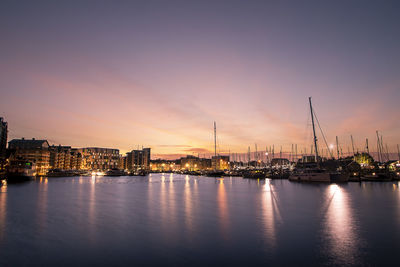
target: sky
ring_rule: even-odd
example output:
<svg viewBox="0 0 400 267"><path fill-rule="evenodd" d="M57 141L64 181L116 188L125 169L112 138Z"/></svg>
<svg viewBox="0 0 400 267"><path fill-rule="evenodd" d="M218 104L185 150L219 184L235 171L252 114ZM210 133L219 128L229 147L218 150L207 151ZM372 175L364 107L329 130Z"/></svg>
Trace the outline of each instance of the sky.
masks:
<svg viewBox="0 0 400 267"><path fill-rule="evenodd" d="M288 151L292 144L309 148L312 142L308 97L312 97L316 114L329 144L334 144L336 135L345 151L349 148L352 134L357 149L364 149L365 138L369 138L371 147L376 147L376 129L392 152L400 142L400 33L400 1L156 1L141 1L2 1L0 12L0 115L9 123L9 138L44 138L51 143L81 147L93 146L119 148L122 153L144 146L152 148L153 157L173 158L185 154L194 155L211 153L213 149L213 121L217 122L218 152L246 152L249 145L253 151L256 143L259 150L274 145Z"/></svg>

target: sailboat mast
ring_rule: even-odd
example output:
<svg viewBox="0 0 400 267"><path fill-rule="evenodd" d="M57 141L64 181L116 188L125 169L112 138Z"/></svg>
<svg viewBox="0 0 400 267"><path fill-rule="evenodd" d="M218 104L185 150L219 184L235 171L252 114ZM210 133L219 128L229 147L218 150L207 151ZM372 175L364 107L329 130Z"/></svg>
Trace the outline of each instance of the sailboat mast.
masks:
<svg viewBox="0 0 400 267"><path fill-rule="evenodd" d="M399 144L397 144L398 158L400 162L400 151Z"/></svg>
<svg viewBox="0 0 400 267"><path fill-rule="evenodd" d="M314 117L313 110L312 106L311 97L309 97L310 110L312 122L313 133L314 139L314 143L315 153L316 161L318 164L319 160L318 154L317 139L315 130Z"/></svg>
<svg viewBox="0 0 400 267"><path fill-rule="evenodd" d="M214 150L215 154L214 152L215 158L217 156L216 149L216 123L214 120Z"/></svg>
<svg viewBox="0 0 400 267"><path fill-rule="evenodd" d="M336 136L336 141L337 155L337 159L341 158L340 157L339 152L339 147L338 136Z"/></svg>
<svg viewBox="0 0 400 267"><path fill-rule="evenodd" d="M380 140L378 131L376 131L377 139L377 145L378 159L380 163L381 161L381 153L380 144Z"/></svg>

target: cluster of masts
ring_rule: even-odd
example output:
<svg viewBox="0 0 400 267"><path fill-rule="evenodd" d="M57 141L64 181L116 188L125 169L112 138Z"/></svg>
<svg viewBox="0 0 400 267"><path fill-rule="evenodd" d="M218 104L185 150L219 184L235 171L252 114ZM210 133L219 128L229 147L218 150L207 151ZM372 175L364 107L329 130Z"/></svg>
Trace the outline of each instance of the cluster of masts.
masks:
<svg viewBox="0 0 400 267"><path fill-rule="evenodd" d="M303 158L306 156L314 155L317 162L323 157L331 159L335 159L334 152L334 145L328 146L325 137L320 126L312 105L310 96L309 101L313 133L313 143L310 149L309 155L306 148L300 150L300 156L298 153L298 144L291 144L291 152L283 152L281 145L279 153L279 158L285 158L292 162L297 162L299 158ZM258 152L257 148L257 144L255 144L255 152L252 153L249 145L247 153L231 153L230 151L227 153L231 162L248 163L253 161L267 163L272 159L276 158L275 155L275 145L270 146L266 146L265 151ZM383 136L376 130L377 141L376 152L375 151L377 162L386 162L390 160L390 154L388 145L383 143ZM314 118L315 118L320 129L323 138L326 145L326 149L319 149L317 140L315 123ZM352 152L350 152L350 147L348 147L348 152L346 157L353 157L361 152L355 148L353 136L350 134ZM339 142L338 136L336 136L336 159L345 158L342 147ZM217 157L217 141L216 122L214 122L214 156ZM366 153L370 155L370 151L368 137L365 141L365 146L362 152ZM398 159L400 162L400 148L397 143L397 153ZM253 159L251 156L253 153Z"/></svg>

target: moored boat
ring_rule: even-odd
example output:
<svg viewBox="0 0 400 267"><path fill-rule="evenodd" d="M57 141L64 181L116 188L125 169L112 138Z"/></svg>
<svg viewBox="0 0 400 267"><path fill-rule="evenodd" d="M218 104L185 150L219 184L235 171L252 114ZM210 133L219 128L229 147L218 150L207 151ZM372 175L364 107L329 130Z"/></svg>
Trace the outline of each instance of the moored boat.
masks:
<svg viewBox="0 0 400 267"><path fill-rule="evenodd" d="M124 171L126 170L116 169L112 169L108 170L105 174L105 176L125 176L128 174Z"/></svg>
<svg viewBox="0 0 400 267"><path fill-rule="evenodd" d="M36 175L36 164L33 162L28 161L24 160L11 160L6 173L6 178L8 182L19 181L29 180L34 178Z"/></svg>
<svg viewBox="0 0 400 267"><path fill-rule="evenodd" d="M296 168L294 172L289 176L289 181L308 182L348 182L349 176L347 173L339 171L329 171L321 167L320 162L320 158L318 152L317 138L316 135L314 119L314 113L311 101L311 96L309 100L310 109L312 125L314 146L315 156L315 166L312 166L313 164L304 168Z"/></svg>
<svg viewBox="0 0 400 267"><path fill-rule="evenodd" d="M291 181L308 182L347 182L349 178L348 174L343 173L339 172L330 172L320 168L308 168L306 169L302 169L296 170L289 176L289 180Z"/></svg>

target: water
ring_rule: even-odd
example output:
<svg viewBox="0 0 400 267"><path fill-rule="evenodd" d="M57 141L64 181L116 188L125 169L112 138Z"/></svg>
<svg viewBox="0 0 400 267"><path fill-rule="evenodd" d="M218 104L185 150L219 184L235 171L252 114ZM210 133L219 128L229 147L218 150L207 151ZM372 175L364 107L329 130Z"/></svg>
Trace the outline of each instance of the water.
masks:
<svg viewBox="0 0 400 267"><path fill-rule="evenodd" d="M240 178L228 178L220 179L170 174L153 174L148 177L106 177L44 178L21 184L10 184L0 188L0 266L68 266L75 265L120 266L273 266L390 265L397 266L398 257L396 251L400 250L400 192L398 183L373 183L323 184L319 185L292 183L286 180L248 180Z"/></svg>

